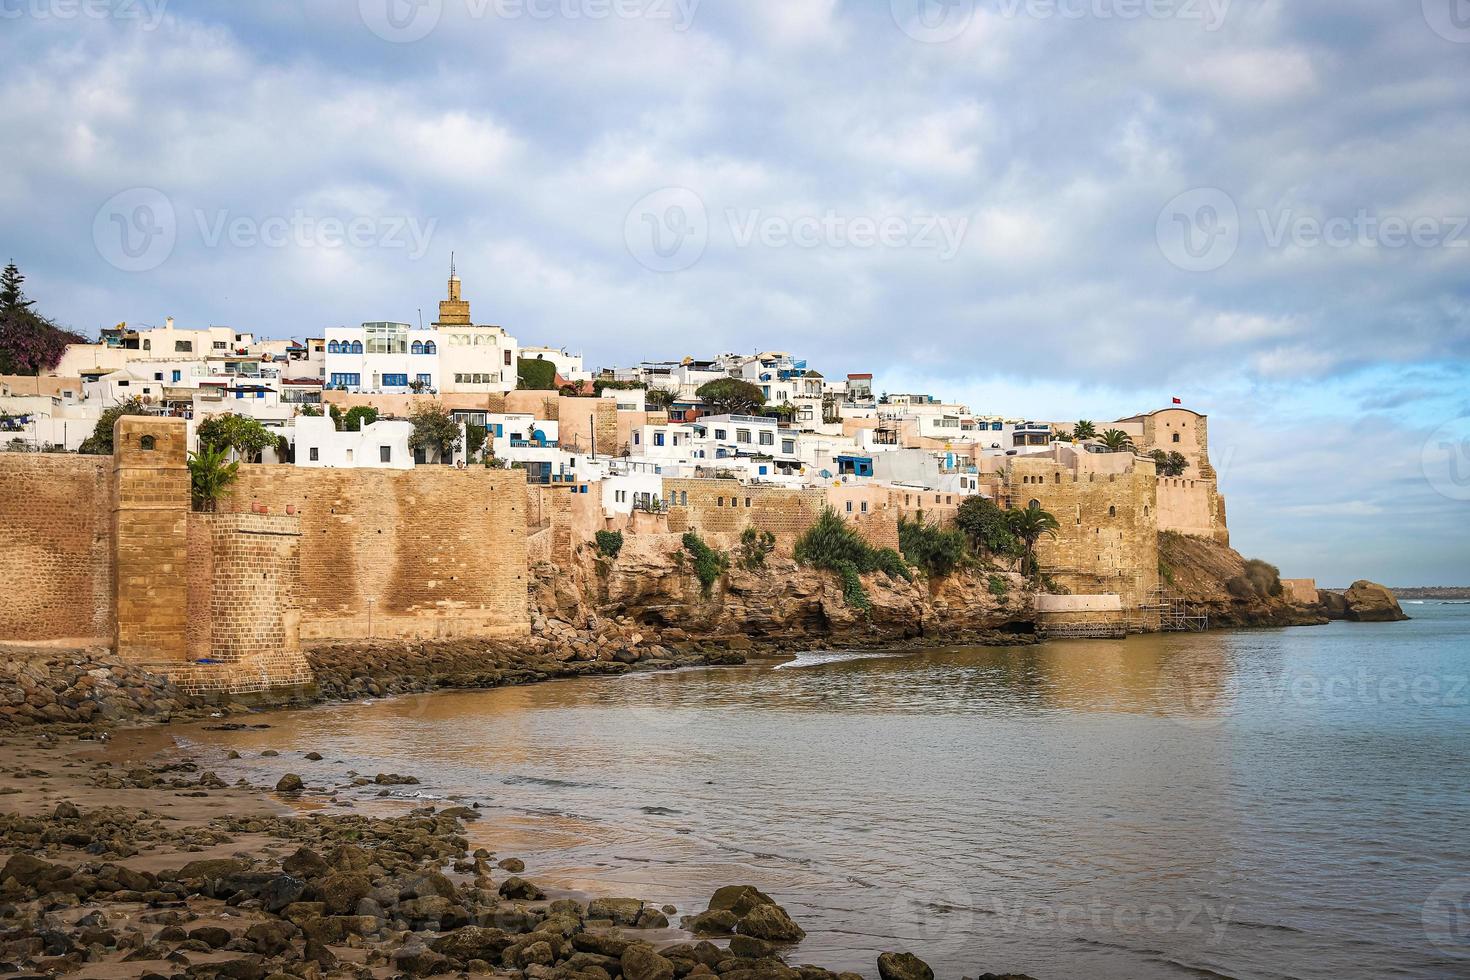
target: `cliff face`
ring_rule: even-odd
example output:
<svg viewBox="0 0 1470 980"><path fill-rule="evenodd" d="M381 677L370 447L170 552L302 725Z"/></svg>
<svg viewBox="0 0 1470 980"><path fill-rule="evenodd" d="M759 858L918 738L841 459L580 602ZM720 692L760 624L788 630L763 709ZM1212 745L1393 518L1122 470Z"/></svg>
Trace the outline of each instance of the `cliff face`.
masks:
<svg viewBox="0 0 1470 980"><path fill-rule="evenodd" d="M1227 545L1209 539L1164 532L1159 537L1160 585L1208 613L1210 627L1264 627L1326 624L1327 618L1319 608L1295 605L1286 596L1273 596L1243 586L1251 581L1246 559Z"/></svg>
<svg viewBox="0 0 1470 980"><path fill-rule="evenodd" d="M797 565L792 559L771 555L761 568L746 570L734 564L706 595L687 560L667 545L661 548L626 549L617 559L604 558L583 547L570 567L539 566L534 569L533 631L536 635L605 630L609 621L639 632L647 639L668 643L739 635L760 642L869 643L922 638L930 642L994 639L995 631L1029 632L1035 595L1022 577L1013 573L957 573L937 582L891 580L879 573L863 577L872 607L866 614L845 602L837 575ZM991 574L997 574L997 592L991 590Z"/></svg>

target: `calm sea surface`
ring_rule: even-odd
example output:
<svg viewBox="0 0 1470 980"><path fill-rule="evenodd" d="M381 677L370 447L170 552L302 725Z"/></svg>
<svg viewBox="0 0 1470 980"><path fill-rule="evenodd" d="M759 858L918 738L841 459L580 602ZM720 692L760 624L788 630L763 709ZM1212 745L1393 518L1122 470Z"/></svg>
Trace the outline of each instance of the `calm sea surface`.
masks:
<svg viewBox="0 0 1470 980"><path fill-rule="evenodd" d="M777 897L810 934L791 959L874 975L878 950L910 948L947 977L1016 970L1040 977L1470 977L1470 605L1406 604L1411 623L1051 643L1037 648L969 648L896 655L812 653L791 662L549 683L535 687L417 697L274 715L267 731L191 734L216 755L237 747L263 775L293 769L317 786L345 782L345 769L413 773L423 795L480 802L486 813L471 834L501 856L522 856L536 881L594 893L637 895L697 912L717 885L751 881ZM251 761L264 748L281 750L282 758ZM313 749L327 756L317 764L298 758Z"/></svg>

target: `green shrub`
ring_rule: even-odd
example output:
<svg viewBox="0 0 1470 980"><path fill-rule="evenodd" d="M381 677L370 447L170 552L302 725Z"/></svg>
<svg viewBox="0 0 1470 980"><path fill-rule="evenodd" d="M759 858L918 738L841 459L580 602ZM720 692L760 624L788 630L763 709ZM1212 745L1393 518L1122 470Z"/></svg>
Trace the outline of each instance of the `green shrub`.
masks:
<svg viewBox="0 0 1470 980"><path fill-rule="evenodd" d="M517 364L517 387L521 390L555 390L556 369L553 362L542 359L519 358Z"/></svg>
<svg viewBox="0 0 1470 980"><path fill-rule="evenodd" d="M1008 514L987 497L971 496L964 500L957 511L955 523L977 551L981 550L998 555L1014 557L1020 555L1023 549L1020 542L1012 530Z"/></svg>
<svg viewBox="0 0 1470 980"><path fill-rule="evenodd" d="M898 527L901 551L908 563L922 568L933 578L945 577L966 558L966 544L964 534L958 531L945 531L936 524L925 522L921 510L913 522L900 518Z"/></svg>
<svg viewBox="0 0 1470 980"><path fill-rule="evenodd" d="M615 560L619 555L624 542L623 536L620 531L597 531L595 535L595 543L599 554Z"/></svg>
<svg viewBox="0 0 1470 980"><path fill-rule="evenodd" d="M693 531L684 534L682 541L685 550L691 557L695 572L701 583L704 594L709 595L715 582L724 574L728 567L728 555L709 546Z"/></svg>
<svg viewBox="0 0 1470 980"><path fill-rule="evenodd" d="M775 536L769 531L758 531L752 527L748 527L742 532L740 548L740 565L750 571L764 566L767 558L775 548Z"/></svg>
<svg viewBox="0 0 1470 980"><path fill-rule="evenodd" d="M882 571L890 577L913 578L902 558L891 549L875 549L851 526L830 507L824 507L816 522L797 540L795 555L799 563L836 572L842 577L845 600L852 606L866 611L871 606L859 577L863 573Z"/></svg>
<svg viewBox="0 0 1470 980"><path fill-rule="evenodd" d="M361 431L363 427L376 423L380 414L376 408L369 406L356 406L347 410L343 418L343 430L351 432Z"/></svg>
<svg viewBox="0 0 1470 980"><path fill-rule="evenodd" d="M1008 594L1010 586L1008 580L1002 576L997 574L988 575L988 589L991 594L999 598L1003 598Z"/></svg>

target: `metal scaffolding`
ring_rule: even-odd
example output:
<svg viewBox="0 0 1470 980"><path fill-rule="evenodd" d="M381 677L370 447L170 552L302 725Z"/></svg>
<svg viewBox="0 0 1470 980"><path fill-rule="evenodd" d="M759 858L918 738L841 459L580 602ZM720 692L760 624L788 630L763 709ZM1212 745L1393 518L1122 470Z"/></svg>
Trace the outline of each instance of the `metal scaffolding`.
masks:
<svg viewBox="0 0 1470 980"><path fill-rule="evenodd" d="M1208 617L1203 611L1191 605L1182 598L1160 587L1149 593L1148 599L1137 608L1138 626L1141 630L1154 630L1166 632L1202 632L1208 629Z"/></svg>

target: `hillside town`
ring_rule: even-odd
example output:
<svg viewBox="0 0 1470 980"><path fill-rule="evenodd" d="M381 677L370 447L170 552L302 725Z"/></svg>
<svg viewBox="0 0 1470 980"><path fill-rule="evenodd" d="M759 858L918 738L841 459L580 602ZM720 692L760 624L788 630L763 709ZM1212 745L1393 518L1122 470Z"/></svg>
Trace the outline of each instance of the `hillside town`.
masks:
<svg viewBox="0 0 1470 980"><path fill-rule="evenodd" d="M1208 456L1206 417L1178 405L1105 423L1035 420L950 402L929 393L882 392L870 372L830 376L801 356L786 352L722 353L591 369L566 347L524 345L505 327L477 322L452 264L445 297L429 325L382 321L326 329L320 337L269 339L223 326L114 326L94 343L69 343L49 372L0 377L0 445L12 452L111 453L111 428L120 415L184 420L191 452L212 445L244 463L319 469L507 468L521 470L530 486L574 496L578 535L703 527L728 532L783 530L761 518L795 499L807 513L826 505L881 544L895 545L898 520L951 521L968 498L983 496L1004 509L1044 508L1058 519L1041 553L1056 592L1117 595L1122 609L1140 607L1159 586L1151 546L1156 531L1175 531L1228 543L1223 503Z"/></svg>

